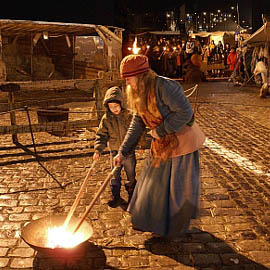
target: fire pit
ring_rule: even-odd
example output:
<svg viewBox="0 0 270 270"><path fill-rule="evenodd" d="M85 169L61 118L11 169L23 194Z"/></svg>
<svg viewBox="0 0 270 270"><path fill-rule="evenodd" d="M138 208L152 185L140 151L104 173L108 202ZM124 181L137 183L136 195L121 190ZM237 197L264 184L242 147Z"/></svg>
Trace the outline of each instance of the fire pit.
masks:
<svg viewBox="0 0 270 270"><path fill-rule="evenodd" d="M80 257L84 255L85 249L87 242L90 238L92 236L93 230L91 225L84 220L78 231L73 234L74 230L76 226L80 221L80 219L73 216L68 224L67 228L64 228L63 225L66 219L66 215L51 215L32 221L25 226L23 228L21 232L21 238L31 247L35 250L45 255L53 257Z"/></svg>
<svg viewBox="0 0 270 270"><path fill-rule="evenodd" d="M117 167L114 168L108 175L100 187L84 213L80 219L73 216L76 207L81 197L95 165L95 161L94 161L85 179L67 216L63 215L53 215L44 217L31 222L25 226L23 228L21 232L21 238L30 246L37 251L44 254L57 258L78 257L84 254L87 243L93 232L92 226L85 221L85 219L88 214L112 177Z"/></svg>

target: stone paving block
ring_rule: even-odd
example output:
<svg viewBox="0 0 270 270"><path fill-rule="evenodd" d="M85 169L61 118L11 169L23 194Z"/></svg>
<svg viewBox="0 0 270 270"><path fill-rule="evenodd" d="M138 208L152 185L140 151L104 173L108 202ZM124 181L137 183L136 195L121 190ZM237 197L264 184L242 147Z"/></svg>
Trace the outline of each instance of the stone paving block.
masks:
<svg viewBox="0 0 270 270"><path fill-rule="evenodd" d="M213 216L215 217L204 216L206 217L200 217L200 220L201 224L224 224L225 222L225 218L223 217Z"/></svg>
<svg viewBox="0 0 270 270"><path fill-rule="evenodd" d="M113 265L115 267L120 267L122 265L121 258L122 257L115 257L112 256L108 257L106 262L108 266L109 265Z"/></svg>
<svg viewBox="0 0 270 270"><path fill-rule="evenodd" d="M220 256L224 265L232 265L230 266L237 265L254 264L250 259L245 256L242 255L238 253L222 253L224 254L220 254Z"/></svg>
<svg viewBox="0 0 270 270"><path fill-rule="evenodd" d="M211 253L221 254L230 252L232 251L232 247L230 247L227 243L221 242L208 242L210 243L206 243L205 246L206 250L210 252Z"/></svg>
<svg viewBox="0 0 270 270"><path fill-rule="evenodd" d="M0 267L7 267L7 266L9 262L9 258L1 258L0 256Z"/></svg>
<svg viewBox="0 0 270 270"><path fill-rule="evenodd" d="M2 198L4 199L0 199L0 206L3 207L14 207L18 205L18 201L15 199L6 199Z"/></svg>
<svg viewBox="0 0 270 270"><path fill-rule="evenodd" d="M202 253L206 252L206 248L208 248L204 245L206 244L198 243L183 243L183 244L178 247L180 248L178 248L180 252L184 254L197 253ZM181 248L182 245L182 250Z"/></svg>
<svg viewBox="0 0 270 270"><path fill-rule="evenodd" d="M195 270L195 268L193 267L183 265L180 265L176 266L170 269L175 270ZM211 270L213 270L212 268Z"/></svg>
<svg viewBox="0 0 270 270"><path fill-rule="evenodd" d="M9 248L0 248L0 257L5 257L7 255L8 249Z"/></svg>
<svg viewBox="0 0 270 270"><path fill-rule="evenodd" d="M11 207L5 207L7 208L3 209L3 213L12 214L18 214L23 212L24 210L24 208L20 206L21 207L15 207L9 208Z"/></svg>
<svg viewBox="0 0 270 270"><path fill-rule="evenodd" d="M12 247L16 246L17 242L18 242L16 238L15 240L14 238L12 239L1 239L0 243L0 247Z"/></svg>
<svg viewBox="0 0 270 270"><path fill-rule="evenodd" d="M11 260L10 268L12 269L16 268L18 269L31 268L33 265L33 258L15 258Z"/></svg>
<svg viewBox="0 0 270 270"><path fill-rule="evenodd" d="M240 250L244 252L255 251L269 251L270 253L270 246L264 240L260 240L256 239L257 240L246 240L237 242L236 246L239 247Z"/></svg>
<svg viewBox="0 0 270 270"><path fill-rule="evenodd" d="M250 251L249 254L253 260L259 263L264 264L268 264L269 266L270 262L269 251L261 250L263 251Z"/></svg>
<svg viewBox="0 0 270 270"><path fill-rule="evenodd" d="M28 247L29 248L15 248L14 250L10 251L8 255L12 257L32 257L34 254L34 250L32 248Z"/></svg>
<svg viewBox="0 0 270 270"><path fill-rule="evenodd" d="M175 259L170 257L164 256L150 256L149 261L150 259L150 266L155 268L160 267L164 267L169 266L167 267L177 266L178 263L177 263ZM189 256L188 255L184 255L178 260L180 261L184 263L186 263L185 262L189 264L190 262Z"/></svg>
<svg viewBox="0 0 270 270"><path fill-rule="evenodd" d="M195 266L199 265L201 267L206 267L210 265L216 265L220 266L221 265L221 261L218 255L217 254L213 254L209 253L207 254L192 254L193 258L194 258L194 262Z"/></svg>
<svg viewBox="0 0 270 270"><path fill-rule="evenodd" d="M133 267L142 268L149 265L149 257L135 256L130 256L128 257L122 257L122 266L125 267Z"/></svg>
<svg viewBox="0 0 270 270"><path fill-rule="evenodd" d="M31 214L29 213L20 213L18 214L12 214L9 216L9 220L12 221L26 221L31 219Z"/></svg>
<svg viewBox="0 0 270 270"><path fill-rule="evenodd" d="M40 212L44 212L44 207L42 206L33 205L33 207L31 204L30 206L26 206L24 209L24 212L27 213L33 213Z"/></svg>
<svg viewBox="0 0 270 270"><path fill-rule="evenodd" d="M231 225L230 224L226 224L225 227L226 230L231 232L240 231L246 231L246 230L250 231L253 227L253 225L249 223L243 223L237 224L238 223Z"/></svg>
<svg viewBox="0 0 270 270"><path fill-rule="evenodd" d="M220 224L216 224L218 225L205 225L201 226L202 230L207 231L211 233L220 232L224 232L225 230L225 226Z"/></svg>

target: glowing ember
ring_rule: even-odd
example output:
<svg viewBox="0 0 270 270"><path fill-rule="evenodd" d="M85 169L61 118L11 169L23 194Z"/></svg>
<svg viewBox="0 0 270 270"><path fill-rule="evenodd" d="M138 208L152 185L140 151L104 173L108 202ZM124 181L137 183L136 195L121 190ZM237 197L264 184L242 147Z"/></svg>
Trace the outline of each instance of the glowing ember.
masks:
<svg viewBox="0 0 270 270"><path fill-rule="evenodd" d="M79 244L85 240L84 237L83 233L79 232L74 233L65 229L64 226L60 227L56 227L48 228L48 234L47 247L51 248L55 248L59 247L64 248L71 248Z"/></svg>

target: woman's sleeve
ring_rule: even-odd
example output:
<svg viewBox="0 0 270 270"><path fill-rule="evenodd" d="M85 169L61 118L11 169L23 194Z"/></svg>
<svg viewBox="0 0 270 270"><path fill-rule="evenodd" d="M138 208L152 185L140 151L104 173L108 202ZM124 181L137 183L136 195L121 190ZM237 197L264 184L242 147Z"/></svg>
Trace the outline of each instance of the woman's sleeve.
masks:
<svg viewBox="0 0 270 270"><path fill-rule="evenodd" d="M175 81L169 80L165 80L167 81L163 81L158 90L158 94L160 98L161 102L161 106L167 106L168 112L163 121L156 129L158 136L162 137L167 134L174 133L179 131L188 123L189 123L193 116L193 111L191 106L185 95L181 85Z"/></svg>
<svg viewBox="0 0 270 270"><path fill-rule="evenodd" d="M134 150L140 139L146 127L143 121L139 115L133 115L133 117L127 132L125 136L124 140L121 146L120 147L119 151L125 156L127 155Z"/></svg>

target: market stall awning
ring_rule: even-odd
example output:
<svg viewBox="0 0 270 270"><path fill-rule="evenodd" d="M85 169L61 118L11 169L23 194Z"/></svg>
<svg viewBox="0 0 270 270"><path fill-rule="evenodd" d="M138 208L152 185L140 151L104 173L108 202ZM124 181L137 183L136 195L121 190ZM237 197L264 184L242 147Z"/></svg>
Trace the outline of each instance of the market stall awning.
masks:
<svg viewBox="0 0 270 270"><path fill-rule="evenodd" d="M0 31L2 35L9 36L19 34L21 35L22 33L27 34L42 32L48 32L54 35L66 34L70 34L78 36L80 35L84 36L91 35L95 35L96 31L97 25L89 24L67 23L38 21L18 20L12 20L4 19L0 21ZM111 28L117 28L116 26ZM109 28L111 27L106 26Z"/></svg>
<svg viewBox="0 0 270 270"><path fill-rule="evenodd" d="M270 22L266 22L263 26L254 33L247 39L243 42L243 45L250 44L248 45L259 46L263 44L266 42L270 42Z"/></svg>
<svg viewBox="0 0 270 270"><path fill-rule="evenodd" d="M176 36L181 34L180 31L145 31L145 32L134 34L136 36L140 36L152 34L150 35L162 35L166 36L167 35Z"/></svg>

